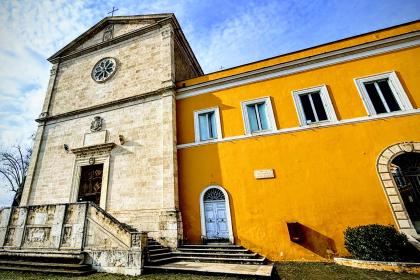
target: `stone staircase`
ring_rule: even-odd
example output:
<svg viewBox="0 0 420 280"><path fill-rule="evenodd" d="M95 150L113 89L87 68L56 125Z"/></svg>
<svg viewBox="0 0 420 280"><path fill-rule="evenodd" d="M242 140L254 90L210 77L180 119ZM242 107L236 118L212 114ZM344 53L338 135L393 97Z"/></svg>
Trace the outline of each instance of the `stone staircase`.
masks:
<svg viewBox="0 0 420 280"><path fill-rule="evenodd" d="M198 273L223 275L228 274L244 276L261 277L263 278L271 276L273 265L265 258L239 245L225 244L191 245L182 245L172 252L169 248L163 246L153 239L149 238L146 259L146 263L144 268L146 272L162 271L171 272L179 272Z"/></svg>
<svg viewBox="0 0 420 280"><path fill-rule="evenodd" d="M87 275L96 272L91 265L83 264L85 256L83 252L61 252L59 253L55 252L15 251L12 250L8 251L0 251L0 270L21 271L36 272L71 275L78 276Z"/></svg>
<svg viewBox="0 0 420 280"><path fill-rule="evenodd" d="M81 275L88 274L95 271L114 273L120 273L132 275L140 275L142 271L143 250L147 245L147 233L140 232L126 224L120 222L110 214L95 204L90 202L54 204L15 207L0 209L0 269L7 270L14 270Z"/></svg>

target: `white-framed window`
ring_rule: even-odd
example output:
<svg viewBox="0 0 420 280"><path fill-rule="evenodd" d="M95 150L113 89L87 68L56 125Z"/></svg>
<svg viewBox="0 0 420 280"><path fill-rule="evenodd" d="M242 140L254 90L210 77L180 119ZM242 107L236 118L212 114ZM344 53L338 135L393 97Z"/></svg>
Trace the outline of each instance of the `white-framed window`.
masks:
<svg viewBox="0 0 420 280"><path fill-rule="evenodd" d="M322 86L313 87L305 89L300 90L292 91L294 101L299 118L300 124L302 126L326 122L332 122L337 121L337 119L326 85L320 85Z"/></svg>
<svg viewBox="0 0 420 280"><path fill-rule="evenodd" d="M211 108L195 111L194 112L195 141L200 142L214 140L222 138L219 109L218 107L214 107L216 108Z"/></svg>
<svg viewBox="0 0 420 280"><path fill-rule="evenodd" d="M364 104L369 115L374 115L399 111L409 110L413 108L397 76L395 72L395 71L354 79L355 83L364 103Z"/></svg>
<svg viewBox="0 0 420 280"><path fill-rule="evenodd" d="M270 97L266 97L258 99L241 102L242 111L246 134L258 133L262 132L275 130L277 129L272 108Z"/></svg>

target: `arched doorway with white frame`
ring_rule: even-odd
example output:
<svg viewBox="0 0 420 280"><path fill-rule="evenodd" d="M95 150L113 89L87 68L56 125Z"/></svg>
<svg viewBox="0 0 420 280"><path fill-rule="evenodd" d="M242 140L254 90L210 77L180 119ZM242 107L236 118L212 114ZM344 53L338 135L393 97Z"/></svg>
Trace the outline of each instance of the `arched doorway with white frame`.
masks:
<svg viewBox="0 0 420 280"><path fill-rule="evenodd" d="M200 199L201 232L202 238L207 242L227 242L234 243L229 197L225 189L220 186L212 185L206 188L201 192Z"/></svg>
<svg viewBox="0 0 420 280"><path fill-rule="evenodd" d="M401 142L387 147L379 156L377 162L377 170L390 206L392 212L396 221L398 229L406 234L415 238L420 238L420 147L420 142Z"/></svg>

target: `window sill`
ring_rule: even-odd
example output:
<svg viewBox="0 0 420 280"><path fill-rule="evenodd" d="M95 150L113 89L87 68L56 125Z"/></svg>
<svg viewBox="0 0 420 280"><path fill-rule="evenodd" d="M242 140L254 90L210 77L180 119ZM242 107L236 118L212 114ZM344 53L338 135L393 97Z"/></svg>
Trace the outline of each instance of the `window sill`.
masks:
<svg viewBox="0 0 420 280"><path fill-rule="evenodd" d="M221 138L212 138L214 139L205 140L197 141L194 143L201 144L210 143L217 142L223 139Z"/></svg>
<svg viewBox="0 0 420 280"><path fill-rule="evenodd" d="M317 128L324 128L333 127L339 125L355 124L356 123L367 122L395 117L404 116L416 115L420 114L420 108L416 109L411 109L402 111L398 111L391 113L386 113L378 115L358 117L353 118L349 119L325 122L321 123L317 123L317 125L305 126L301 126L279 129L275 129L267 131L263 131L256 133L249 133L242 135L226 137L210 141L181 144L176 145L179 150L180 149L197 146L204 144L211 143L219 143L226 142L235 141L243 139L248 139L252 137L275 135L286 133L292 133Z"/></svg>
<svg viewBox="0 0 420 280"><path fill-rule="evenodd" d="M330 120L326 120L326 121L315 122L308 124L301 124L301 127L311 128L312 127L318 127L328 124L335 123L335 122Z"/></svg>
<svg viewBox="0 0 420 280"><path fill-rule="evenodd" d="M269 134L278 130L269 129L271 130L265 130L250 132L248 132L244 135L260 135Z"/></svg>

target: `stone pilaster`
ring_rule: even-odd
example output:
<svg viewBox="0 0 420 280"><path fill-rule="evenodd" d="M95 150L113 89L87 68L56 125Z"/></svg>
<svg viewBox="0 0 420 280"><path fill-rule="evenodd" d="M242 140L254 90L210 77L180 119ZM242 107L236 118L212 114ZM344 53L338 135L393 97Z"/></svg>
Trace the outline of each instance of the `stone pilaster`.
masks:
<svg viewBox="0 0 420 280"><path fill-rule="evenodd" d="M39 115L40 123L37 129L35 140L33 145L32 156L28 169L24 187L22 194L20 205L24 206L28 205L32 186L33 180L35 173L40 152L41 145L45 127L45 122L41 120L49 116L49 110L54 87L56 81L59 65L58 63L53 65L50 71L50 77L45 98L40 116Z"/></svg>
<svg viewBox="0 0 420 280"><path fill-rule="evenodd" d="M162 141L163 167L162 204L161 208L162 208L159 219L159 228L160 234L164 242L169 246L176 247L179 239L182 239L182 229L181 214L179 210L178 189L177 155L176 144L176 108L175 93L173 90L169 90L162 96L162 128L163 134Z"/></svg>

